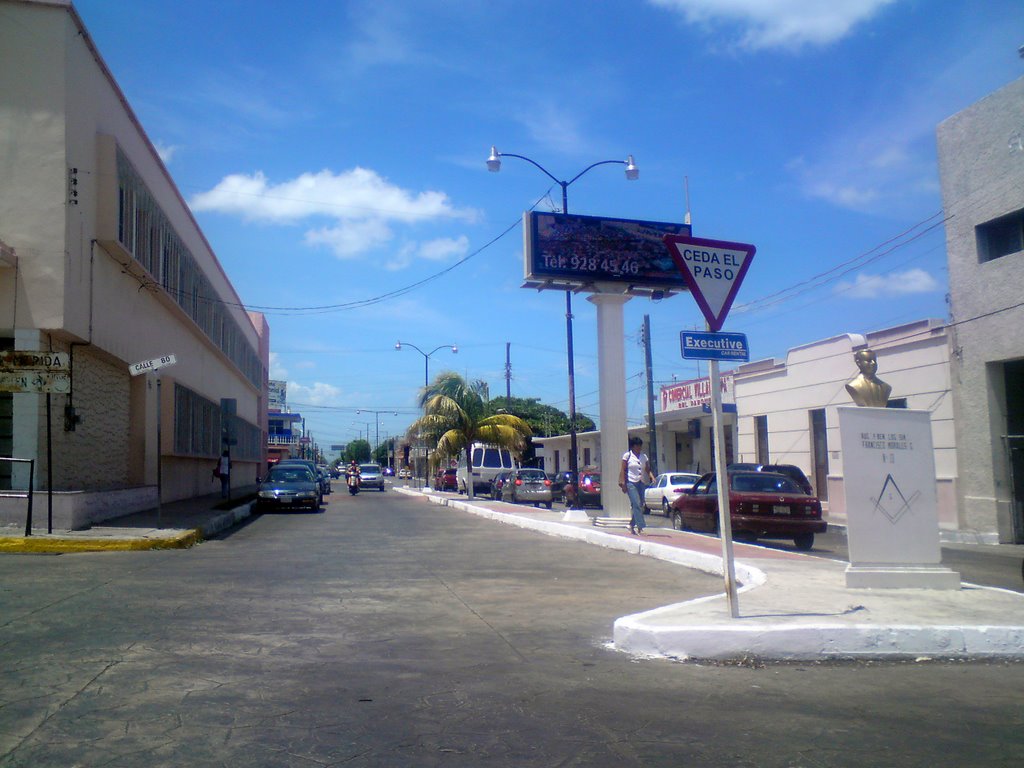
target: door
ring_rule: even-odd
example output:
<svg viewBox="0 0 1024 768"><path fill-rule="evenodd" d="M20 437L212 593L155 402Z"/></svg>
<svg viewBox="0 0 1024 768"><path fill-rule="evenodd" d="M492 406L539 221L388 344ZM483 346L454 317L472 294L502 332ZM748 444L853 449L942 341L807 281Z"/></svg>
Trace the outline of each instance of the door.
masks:
<svg viewBox="0 0 1024 768"><path fill-rule="evenodd" d="M815 493L820 500L827 501L828 497L827 477L829 472L826 415L825 409L817 409L810 411L812 452L812 476Z"/></svg>

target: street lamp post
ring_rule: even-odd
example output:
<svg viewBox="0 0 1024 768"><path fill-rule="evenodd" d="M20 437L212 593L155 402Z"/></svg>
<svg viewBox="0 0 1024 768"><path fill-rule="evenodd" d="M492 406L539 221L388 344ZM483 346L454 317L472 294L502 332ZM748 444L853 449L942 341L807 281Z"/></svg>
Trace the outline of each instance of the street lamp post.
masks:
<svg viewBox="0 0 1024 768"><path fill-rule="evenodd" d="M453 354L458 352L457 346L453 344L448 345L446 344L440 345L429 352L425 352L415 345L407 342L403 342L399 340L394 347L396 351L401 351L404 347L409 347L420 353L424 358L424 388L429 387L429 360L432 355L443 349L450 349ZM427 461L427 465L424 469L424 487L429 485L428 471L429 469L429 461ZM429 447L426 448L427 454L427 458L429 458Z"/></svg>
<svg viewBox="0 0 1024 768"><path fill-rule="evenodd" d="M570 470L572 474L572 482L574 502L574 509L579 497L578 488L578 453L575 399L572 294L571 289L565 291L566 308L567 361L569 400L570 454ZM486 162L488 170L495 173L500 171L502 157L514 157L525 161L533 165L561 187L562 195L562 212L567 214L567 190L569 186L595 167L608 164L626 165L625 172L626 179L631 181L639 178L639 171L631 154L624 160L606 160L595 162L585 168L568 181L558 179L540 164L528 157L517 154L500 152L492 145L490 155Z"/></svg>
<svg viewBox="0 0 1024 768"><path fill-rule="evenodd" d="M375 442L373 447L375 451L380 444L379 433L379 414L390 414L394 416L398 416L397 412L387 410L381 411L365 409L357 409L357 414L361 414L365 413L370 414L372 413L375 417Z"/></svg>

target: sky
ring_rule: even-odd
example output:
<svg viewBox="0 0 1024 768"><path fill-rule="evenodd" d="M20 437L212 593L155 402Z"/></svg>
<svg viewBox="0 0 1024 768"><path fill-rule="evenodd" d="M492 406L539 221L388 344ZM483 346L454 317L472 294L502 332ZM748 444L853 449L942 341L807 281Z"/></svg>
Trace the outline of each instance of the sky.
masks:
<svg viewBox="0 0 1024 768"><path fill-rule="evenodd" d="M681 223L689 205L695 236L755 244L757 252L723 330L748 334L752 360L784 357L790 348L845 333L864 333L929 317L947 319L945 240L935 141L937 123L1024 74L1024 2L1009 0L615 0L555 3L530 0L248 0L148 0L136 3L76 0L75 6L123 92L161 156L245 305L265 312L271 328L271 377L288 381L288 400L320 447L402 434L415 417L427 352L431 378L445 369L488 383L492 398L506 394L506 344L511 343L511 393L568 410L564 293L523 289L522 213L561 209L560 187L528 162L507 157L496 175L485 168L491 146L530 158L559 180L570 180L594 162L634 157L641 177L628 182L619 164L597 166L568 186L569 213ZM650 315L655 387L707 373L680 356L679 333L705 325L694 298L685 293L659 301L636 297L625 305L626 390L630 424L642 423L646 410L643 349L638 342L644 315ZM573 303L577 411L599 419L596 312L582 294Z"/></svg>

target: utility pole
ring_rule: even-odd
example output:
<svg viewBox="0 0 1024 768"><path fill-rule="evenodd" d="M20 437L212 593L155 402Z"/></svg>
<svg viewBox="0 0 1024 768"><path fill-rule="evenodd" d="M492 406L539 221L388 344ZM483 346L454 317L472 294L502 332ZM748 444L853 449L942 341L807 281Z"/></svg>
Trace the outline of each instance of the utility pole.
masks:
<svg viewBox="0 0 1024 768"><path fill-rule="evenodd" d="M642 334L645 356L649 440L650 452L649 456L652 471L655 475L659 474L657 437L655 419L652 365L650 318L646 313L643 318Z"/></svg>
<svg viewBox="0 0 1024 768"><path fill-rule="evenodd" d="M506 361L505 368L506 390L506 408L510 407L511 395L510 383L511 379L511 369L510 352L511 342L506 342Z"/></svg>

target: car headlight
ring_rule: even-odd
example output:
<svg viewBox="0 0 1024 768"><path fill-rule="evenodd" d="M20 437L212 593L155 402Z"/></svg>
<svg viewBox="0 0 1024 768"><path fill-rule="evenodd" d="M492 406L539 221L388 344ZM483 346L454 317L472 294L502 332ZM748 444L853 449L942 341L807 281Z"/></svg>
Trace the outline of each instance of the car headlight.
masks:
<svg viewBox="0 0 1024 768"><path fill-rule="evenodd" d="M317 497L317 494L314 492L300 492L297 496L298 498L309 499L313 499Z"/></svg>
<svg viewBox="0 0 1024 768"><path fill-rule="evenodd" d="M258 498L265 499L273 499L277 497L274 491L266 490L262 490L257 493Z"/></svg>

